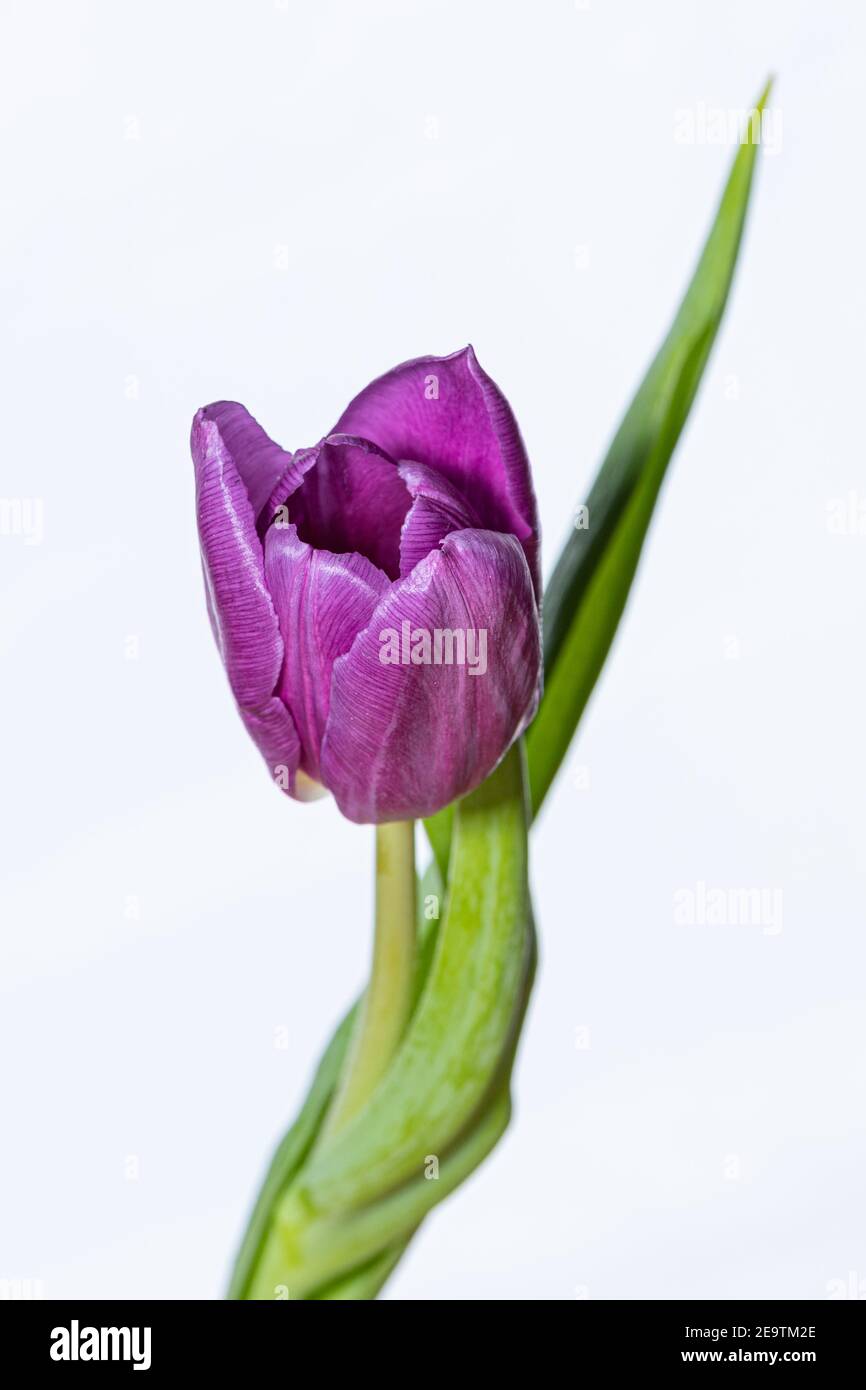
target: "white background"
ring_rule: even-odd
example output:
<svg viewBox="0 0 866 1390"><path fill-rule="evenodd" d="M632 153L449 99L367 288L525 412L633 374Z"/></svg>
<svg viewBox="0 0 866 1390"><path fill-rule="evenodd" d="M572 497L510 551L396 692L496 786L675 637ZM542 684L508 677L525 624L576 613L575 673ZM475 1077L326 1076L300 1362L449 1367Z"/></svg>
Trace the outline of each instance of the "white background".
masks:
<svg viewBox="0 0 866 1390"><path fill-rule="evenodd" d="M763 158L740 272L710 371L673 465L617 646L532 844L543 960L516 1075L516 1121L492 1160L428 1222L388 1290L398 1299L822 1297L866 1276L864 1069L864 568L866 535L831 533L828 505L854 491L866 507L862 419L864 6L855 3L526 0L6 4L1 38L3 497L43 499L43 543L1 536L4 736L0 1278L41 1280L45 1296L218 1297L266 1156L297 1105L319 1046L363 978L369 949L371 832L342 822L331 803L297 806L275 792L235 713L206 620L196 543L187 430L199 404L241 399L287 448L314 443L368 379L413 354L449 352L469 341L513 402L534 462L549 569L618 417L673 312L719 193L732 150L674 139L676 111L747 107L772 69L782 148ZM783 890L783 931L674 925L674 892L699 884Z"/></svg>

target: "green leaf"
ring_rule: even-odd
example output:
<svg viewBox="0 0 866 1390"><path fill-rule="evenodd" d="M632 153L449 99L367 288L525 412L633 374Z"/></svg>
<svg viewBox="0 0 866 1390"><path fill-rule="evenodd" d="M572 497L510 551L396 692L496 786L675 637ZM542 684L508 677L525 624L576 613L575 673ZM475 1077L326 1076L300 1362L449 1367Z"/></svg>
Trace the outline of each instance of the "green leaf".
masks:
<svg viewBox="0 0 866 1390"><path fill-rule="evenodd" d="M456 1134L466 1126L490 1086L494 1066L503 1053L522 991L529 958L526 819L522 746L516 746L485 784L461 802L457 812L448 899L430 972L403 1041L380 1086L358 1118L315 1155L301 1177L310 1204L325 1211L365 1201L411 1176L425 1152L443 1155Z"/></svg>
<svg viewBox="0 0 866 1390"><path fill-rule="evenodd" d="M272 1193L267 1235L257 1246L254 1271L244 1286L246 1297L272 1297L273 1287L285 1283L292 1297L314 1297L325 1285L349 1298L387 1275L386 1249L405 1243L426 1212L483 1159L507 1123L509 1076L534 968L534 928L528 896L525 757L518 744L483 785L462 801L457 809L446 907L427 975L410 1021L390 1065L360 1112L332 1136L323 1132L302 1167L280 1196ZM424 1163L431 1154L442 1164L438 1183L424 1180ZM381 1254L386 1266L363 1267Z"/></svg>
<svg viewBox="0 0 866 1390"><path fill-rule="evenodd" d="M302 1298L321 1297L321 1292L309 1289L305 1281L314 1280L318 1270L361 1265L358 1279L362 1292L353 1287L354 1280L336 1281L326 1294L328 1299L370 1297L370 1281L381 1287L405 1247L406 1239L435 1205L445 1199L487 1156L506 1130L512 1109L507 1085L496 1092L473 1126L443 1158L436 1181L426 1179L421 1163L412 1177L394 1191L369 1204L311 1224L299 1245L303 1257L294 1273L287 1264L284 1282ZM384 1254L378 1258L374 1253L384 1247ZM360 1263L372 1259L373 1267Z"/></svg>
<svg viewBox="0 0 866 1390"><path fill-rule="evenodd" d="M544 605L545 694L527 738L533 813L537 812L562 761L605 660L624 609L665 472L691 408L725 308L737 260L757 156L760 117L770 93L769 81L749 120L748 137L738 151L703 253L670 331L650 367L615 436L588 498L588 528L573 530L548 584ZM443 837L439 826L438 858L443 855Z"/></svg>
<svg viewBox="0 0 866 1390"><path fill-rule="evenodd" d="M573 531L548 583L543 605L545 689L539 712L527 736L532 815L536 815L565 755L608 652L625 605L663 478L696 394L725 307L737 259L748 204L757 149L754 139L757 121L751 117L748 140L738 152L715 219L696 270L667 338L653 361L616 434L589 494L589 528ZM453 804L425 821L425 828L441 874L446 877L454 815ZM769 81L754 111L762 112L771 90Z"/></svg>
<svg viewBox="0 0 866 1390"><path fill-rule="evenodd" d="M424 827L438 868L443 880L447 882L449 858L454 819L455 802L425 820Z"/></svg>

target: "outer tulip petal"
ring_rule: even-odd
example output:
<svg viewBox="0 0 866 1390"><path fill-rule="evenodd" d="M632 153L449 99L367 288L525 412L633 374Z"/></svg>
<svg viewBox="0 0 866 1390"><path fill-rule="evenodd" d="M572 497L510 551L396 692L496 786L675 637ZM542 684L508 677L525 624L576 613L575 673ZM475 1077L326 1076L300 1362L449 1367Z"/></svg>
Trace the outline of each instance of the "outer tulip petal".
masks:
<svg viewBox="0 0 866 1390"><path fill-rule="evenodd" d="M404 521L400 539L400 575L405 576L431 551L437 549L444 538L453 531L479 527L478 519L460 492L439 473L423 464L405 462L400 464L398 470L413 499L411 507Z"/></svg>
<svg viewBox="0 0 866 1390"><path fill-rule="evenodd" d="M384 592L391 588L387 575L359 553L337 554L314 548L300 539L294 526L270 528L265 539L265 576L276 608L285 654L277 692L292 713L301 742L301 767L308 776L320 781L320 749L329 709L332 666L336 658L348 651L359 631L365 628Z"/></svg>
<svg viewBox="0 0 866 1390"><path fill-rule="evenodd" d="M531 578L524 552L515 537L479 530L455 531L408 576L391 587L348 652L335 661L321 762L322 776L347 818L362 823L427 816L477 786L491 771L534 713L539 691L541 663L539 623ZM486 672L472 675L470 665L383 664L384 634L403 631L406 622L410 631L486 629Z"/></svg>
<svg viewBox="0 0 866 1390"><path fill-rule="evenodd" d="M261 511L278 479L291 466L292 455L270 439L263 429L242 405L234 402L217 402L204 408L196 417L211 421L217 426L224 445L245 488L255 517Z"/></svg>
<svg viewBox="0 0 866 1390"><path fill-rule="evenodd" d="M284 786L291 791L300 756L300 744L289 711L274 697L283 657L283 645L272 600L265 584L263 554L255 528L254 505L216 420L205 410L197 413L192 427L191 444L196 476L197 514L209 609L213 629L233 692L245 722L271 768L285 768Z"/></svg>
<svg viewBox="0 0 866 1390"><path fill-rule="evenodd" d="M247 731L259 749L277 786L295 799L303 801L313 800L325 794L325 789L309 779L300 767L301 747L291 714L278 696L274 696L258 710L240 709L240 714Z"/></svg>
<svg viewBox="0 0 866 1390"><path fill-rule="evenodd" d="M486 527L518 536L526 554L536 593L540 593L538 562L539 524L528 459L516 420L506 399L478 363L471 345L447 357L421 357L405 363L375 380L354 399L339 420L335 430L372 439L398 461L413 460L433 467L459 488Z"/></svg>
<svg viewBox="0 0 866 1390"><path fill-rule="evenodd" d="M410 506L410 496L393 460L376 445L365 439L333 434L322 441L315 452L315 462L306 461L304 480L289 502L289 519L297 526L299 535L316 548L337 553L353 552L364 556L391 578L399 576L399 551L401 526Z"/></svg>

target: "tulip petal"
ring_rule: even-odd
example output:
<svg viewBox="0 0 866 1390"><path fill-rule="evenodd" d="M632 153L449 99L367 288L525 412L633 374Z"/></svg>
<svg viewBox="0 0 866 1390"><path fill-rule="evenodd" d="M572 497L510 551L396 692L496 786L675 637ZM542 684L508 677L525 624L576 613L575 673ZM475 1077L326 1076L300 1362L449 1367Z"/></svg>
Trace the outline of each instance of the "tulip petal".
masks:
<svg viewBox="0 0 866 1390"><path fill-rule="evenodd" d="M259 534L263 538L268 527L277 517L277 513L287 504L289 499L301 484L304 476L315 464L318 456L318 447L298 449L293 455L289 456L289 462L278 478L263 509L258 513L257 524Z"/></svg>
<svg viewBox="0 0 866 1390"><path fill-rule="evenodd" d="M289 519L297 526L300 537L315 547L335 553L354 553L362 555L393 579L399 575L400 530L412 500L393 460L379 448L365 439L336 435L324 439L316 449L314 462L306 461L303 485L294 493L289 506Z"/></svg>
<svg viewBox="0 0 866 1390"><path fill-rule="evenodd" d="M327 722L321 757L322 776L347 818L362 823L427 816L480 784L533 715L538 699L541 665L539 624L531 578L524 552L515 537L477 529L453 532L406 577L390 587L347 653L334 662ZM447 664L448 637L443 636L439 656L447 659L435 665L435 631L463 632L466 656L474 655L475 674L470 662ZM419 633L427 632L434 656L433 664L414 664L411 654ZM394 654L393 634L400 645L399 665L384 658ZM486 647L486 671L481 660L481 629ZM423 657L423 641L414 648Z"/></svg>
<svg viewBox="0 0 866 1390"><path fill-rule="evenodd" d="M332 666L337 658L348 651L359 631L365 628L383 594L391 587L387 575L360 554L319 551L299 538L295 525L270 527L265 540L265 575L277 613L285 654L277 692L292 714L301 743L301 768L308 776L320 781L320 749L329 710Z"/></svg>
<svg viewBox="0 0 866 1390"><path fill-rule="evenodd" d="M314 800L325 791L311 783L300 768L301 746L292 716L280 698L275 695L257 710L238 708L245 727L261 753L277 786L295 799L303 801Z"/></svg>
<svg viewBox="0 0 866 1390"><path fill-rule="evenodd" d="M270 439L262 428L243 406L235 402L217 402L206 407L199 413L202 418L211 421L217 426L224 445L245 488L255 517L262 510L279 478L291 467L292 455Z"/></svg>
<svg viewBox="0 0 866 1390"><path fill-rule="evenodd" d="M540 593L538 562L539 524L528 459L516 420L506 399L478 362L471 345L446 357L421 357L404 363L372 382L352 401L336 425L336 431L372 439L398 461L411 460L435 468L462 492L486 528L517 535L526 553L536 593Z"/></svg>
<svg viewBox="0 0 866 1390"><path fill-rule="evenodd" d="M265 584L263 551L255 528L255 511L247 488L216 419L210 418L209 409L198 412L193 422L191 444L196 477L197 516L210 617L217 643L236 700L247 727L272 769L285 768L285 788L291 791L300 756L300 744L290 713L274 696L283 658L283 645L273 604Z"/></svg>
<svg viewBox="0 0 866 1390"><path fill-rule="evenodd" d="M478 519L460 492L439 473L423 464L404 461L397 469L414 501L404 521L400 539L400 575L405 576L431 551L437 549L445 536L456 530L479 528Z"/></svg>

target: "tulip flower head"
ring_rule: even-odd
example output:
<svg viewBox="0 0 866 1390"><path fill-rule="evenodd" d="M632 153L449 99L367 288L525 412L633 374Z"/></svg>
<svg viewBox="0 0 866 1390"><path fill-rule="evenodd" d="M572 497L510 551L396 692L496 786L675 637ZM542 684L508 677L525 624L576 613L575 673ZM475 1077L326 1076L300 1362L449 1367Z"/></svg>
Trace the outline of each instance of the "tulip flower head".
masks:
<svg viewBox="0 0 866 1390"><path fill-rule="evenodd" d="M526 451L509 404L468 347L449 356L416 358L375 380L352 401L331 432L314 447L288 452L272 441L242 405L222 401L199 410L192 426L198 524L211 622L239 712L281 788L302 801L326 787L349 820L377 823L429 815L481 784L534 715L541 678L537 512Z"/></svg>

